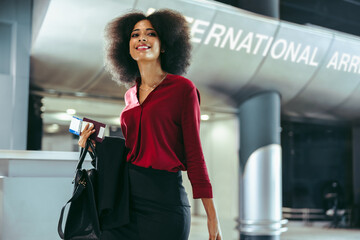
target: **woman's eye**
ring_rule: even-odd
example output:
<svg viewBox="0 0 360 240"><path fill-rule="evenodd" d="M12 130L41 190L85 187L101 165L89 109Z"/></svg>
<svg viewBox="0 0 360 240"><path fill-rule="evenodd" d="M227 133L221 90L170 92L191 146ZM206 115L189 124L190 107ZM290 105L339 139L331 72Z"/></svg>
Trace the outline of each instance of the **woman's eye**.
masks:
<svg viewBox="0 0 360 240"><path fill-rule="evenodd" d="M155 36L156 38L157 34L154 32L149 33L150 36Z"/></svg>
<svg viewBox="0 0 360 240"><path fill-rule="evenodd" d="M136 33L135 33L131 35L132 38L137 37L140 35Z"/></svg>

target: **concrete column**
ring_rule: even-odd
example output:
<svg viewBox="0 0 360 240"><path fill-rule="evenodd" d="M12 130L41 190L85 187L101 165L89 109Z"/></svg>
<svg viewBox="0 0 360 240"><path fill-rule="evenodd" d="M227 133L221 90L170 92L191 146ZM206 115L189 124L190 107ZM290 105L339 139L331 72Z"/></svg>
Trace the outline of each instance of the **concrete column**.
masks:
<svg viewBox="0 0 360 240"><path fill-rule="evenodd" d="M240 131L240 197L239 206L240 214L238 228L241 240L275 240L280 239L280 234L286 229L281 226L287 221L282 219L282 164L280 138L280 97L278 93L274 92L265 92L254 96L244 102L239 109Z"/></svg>
<svg viewBox="0 0 360 240"><path fill-rule="evenodd" d="M0 2L0 95L0 111L1 115L0 122L0 149L9 149L26 150L28 108L29 86L30 53L31 43L31 30L32 0L4 0Z"/></svg>

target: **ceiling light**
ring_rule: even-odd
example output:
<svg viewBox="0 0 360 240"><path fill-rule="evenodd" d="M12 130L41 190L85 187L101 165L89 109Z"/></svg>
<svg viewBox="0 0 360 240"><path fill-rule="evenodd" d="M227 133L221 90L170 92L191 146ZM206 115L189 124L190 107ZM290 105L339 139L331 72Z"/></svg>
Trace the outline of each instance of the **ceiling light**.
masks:
<svg viewBox="0 0 360 240"><path fill-rule="evenodd" d="M54 116L57 120L64 121L71 121L72 117L73 116L68 115L70 114L62 113L55 113Z"/></svg>
<svg viewBox="0 0 360 240"><path fill-rule="evenodd" d="M201 116L201 120L205 121L209 120L210 117L208 116L210 115L204 114L202 115Z"/></svg>
<svg viewBox="0 0 360 240"><path fill-rule="evenodd" d="M60 127L58 124L52 124L46 127L46 132L49 133L55 133L59 131Z"/></svg>
<svg viewBox="0 0 360 240"><path fill-rule="evenodd" d="M75 92L75 96L83 97L86 96L86 93L80 92Z"/></svg>
<svg viewBox="0 0 360 240"><path fill-rule="evenodd" d="M76 114L76 110L74 109L67 109L66 112L67 114L72 115Z"/></svg>
<svg viewBox="0 0 360 240"><path fill-rule="evenodd" d="M147 16L155 12L157 10L153 8L149 8L147 12Z"/></svg>

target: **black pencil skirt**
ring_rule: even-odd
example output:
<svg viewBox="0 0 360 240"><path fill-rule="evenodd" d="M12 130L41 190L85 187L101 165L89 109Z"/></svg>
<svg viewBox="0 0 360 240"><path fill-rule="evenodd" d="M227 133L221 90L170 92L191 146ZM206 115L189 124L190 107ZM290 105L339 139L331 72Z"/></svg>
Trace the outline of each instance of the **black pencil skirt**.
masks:
<svg viewBox="0 0 360 240"><path fill-rule="evenodd" d="M182 184L182 176L181 171L175 173L166 171L140 167L129 163L129 169L130 191L130 223L121 227L103 231L101 239L106 240L187 240L189 236L191 218L190 207L187 195Z"/></svg>

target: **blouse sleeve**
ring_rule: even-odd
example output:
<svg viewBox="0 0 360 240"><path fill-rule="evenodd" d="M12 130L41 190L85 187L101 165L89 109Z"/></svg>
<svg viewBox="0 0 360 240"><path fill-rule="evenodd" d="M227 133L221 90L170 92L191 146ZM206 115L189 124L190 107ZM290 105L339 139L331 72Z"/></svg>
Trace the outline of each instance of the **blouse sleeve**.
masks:
<svg viewBox="0 0 360 240"><path fill-rule="evenodd" d="M185 154L188 176L192 186L193 194L193 199L200 198L213 198L212 188L202 150L200 138L200 94L195 85L191 84L187 85L184 91L183 104L181 119L181 123L183 136Z"/></svg>

